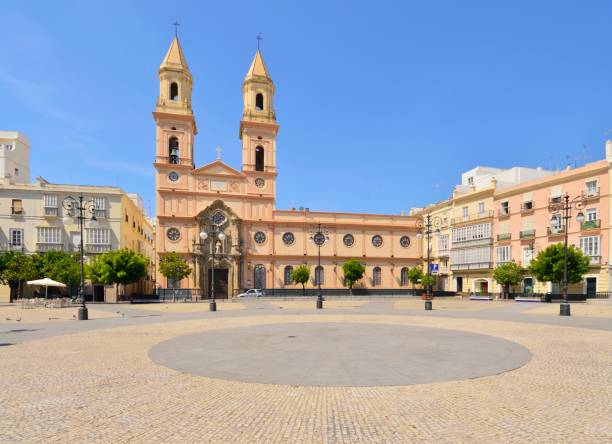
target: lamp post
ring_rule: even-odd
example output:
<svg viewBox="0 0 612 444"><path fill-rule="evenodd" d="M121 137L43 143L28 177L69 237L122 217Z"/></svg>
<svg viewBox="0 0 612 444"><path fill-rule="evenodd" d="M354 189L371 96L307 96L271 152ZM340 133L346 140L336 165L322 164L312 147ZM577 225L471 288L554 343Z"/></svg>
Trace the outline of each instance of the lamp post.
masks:
<svg viewBox="0 0 612 444"><path fill-rule="evenodd" d="M425 310L432 310L431 280L430 257L430 249L431 235L434 234L438 238L440 234L440 227L442 222L440 218L436 216L433 217L428 213L424 220L417 220L417 228L420 230L417 232L417 236L420 240L424 234L426 236L427 246L427 270L426 274L427 278L427 283L425 289L426 293Z"/></svg>
<svg viewBox="0 0 612 444"><path fill-rule="evenodd" d="M321 276L319 275L321 268L321 246L325 244L328 238L326 234L326 230L323 230L320 223L317 226L317 227L315 232L311 234L311 238L313 242L317 245L318 249L318 265L315 271L315 277L317 282L318 290L317 298L316 303L316 309L323 309L323 298L321 290Z"/></svg>
<svg viewBox="0 0 612 444"><path fill-rule="evenodd" d="M549 202L549 211L554 212L562 212L561 218L563 222L559 225L559 219L554 213L551 219L551 223L563 228L564 234L564 262L562 287L563 301L560 305L560 316L571 316L571 311L568 296L568 266L567 262L568 250L568 240L569 222L571 219L571 213L574 208L579 211L576 217L576 221L580 223L584 222L585 217L581 210L586 206L586 199L582 196L578 196L572 199L567 192L558 202Z"/></svg>
<svg viewBox="0 0 612 444"><path fill-rule="evenodd" d="M218 225L214 224L208 226L206 230L202 230L200 233L200 238L203 242L209 237L211 237L211 256L212 260L211 269L211 276L209 302L209 311L216 311L215 289L214 286L214 278L216 251L216 239L223 241L225 240L226 236Z"/></svg>
<svg viewBox="0 0 612 444"><path fill-rule="evenodd" d="M62 206L67 212L63 220L65 223L69 223L71 219L70 213L75 212L74 216L78 221L80 232L80 278L79 297L81 304L78 310L78 320L88 320L88 310L86 304L84 290L85 290L84 273L84 242L83 240L85 220L90 220L90 226L97 226L97 221L95 214L95 200L86 201L82 194L76 198L72 196L67 196L62 202Z"/></svg>

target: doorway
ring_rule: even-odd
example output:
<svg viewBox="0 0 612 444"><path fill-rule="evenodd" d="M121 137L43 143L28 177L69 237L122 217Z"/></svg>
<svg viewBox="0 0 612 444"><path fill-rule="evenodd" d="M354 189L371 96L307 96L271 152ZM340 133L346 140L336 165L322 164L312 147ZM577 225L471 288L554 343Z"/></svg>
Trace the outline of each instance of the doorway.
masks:
<svg viewBox="0 0 612 444"><path fill-rule="evenodd" d="M461 277L457 277L456 279L457 287L457 291L458 293L462 293L463 291L463 278Z"/></svg>
<svg viewBox="0 0 612 444"><path fill-rule="evenodd" d="M586 290L587 298L594 298L596 295L596 287L597 279L594 277L587 277L586 280Z"/></svg>
<svg viewBox="0 0 612 444"><path fill-rule="evenodd" d="M214 283L215 299L228 299L228 269L219 269L215 268L214 273ZM211 292L212 274L212 269L208 269L208 293L210 296Z"/></svg>

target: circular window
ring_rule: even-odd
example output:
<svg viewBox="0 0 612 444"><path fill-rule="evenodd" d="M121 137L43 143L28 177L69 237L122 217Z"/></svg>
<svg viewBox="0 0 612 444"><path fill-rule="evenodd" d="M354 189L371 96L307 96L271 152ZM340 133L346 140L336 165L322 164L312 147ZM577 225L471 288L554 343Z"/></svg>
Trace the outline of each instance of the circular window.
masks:
<svg viewBox="0 0 612 444"><path fill-rule="evenodd" d="M405 248L408 248L410 244L410 238L407 236L402 236L400 239L400 245Z"/></svg>
<svg viewBox="0 0 612 444"><path fill-rule="evenodd" d="M220 225L223 224L226 220L226 219L225 215L221 212L216 212L212 215L211 219L212 223L216 225Z"/></svg>
<svg viewBox="0 0 612 444"><path fill-rule="evenodd" d="M372 244L377 248L382 246L383 242L383 240L381 236L379 235L374 235L372 238Z"/></svg>
<svg viewBox="0 0 612 444"><path fill-rule="evenodd" d="M179 177L180 177L178 173L174 171L173 171L168 174L168 176L169 180L173 182L174 182L178 181Z"/></svg>
<svg viewBox="0 0 612 444"><path fill-rule="evenodd" d="M254 235L254 239L257 244L261 244L265 243L266 239L266 237L265 233L261 232L256 232Z"/></svg>
<svg viewBox="0 0 612 444"><path fill-rule="evenodd" d="M255 185L259 188L263 188L265 184L265 180L262 178L256 178L255 181Z"/></svg>
<svg viewBox="0 0 612 444"><path fill-rule="evenodd" d="M291 245L294 243L295 239L294 234L290 232L287 232L283 234L282 238L283 242L287 245Z"/></svg>
<svg viewBox="0 0 612 444"><path fill-rule="evenodd" d="M173 227L167 230L167 237L172 241L178 241L180 238L180 232L177 228Z"/></svg>
<svg viewBox="0 0 612 444"><path fill-rule="evenodd" d="M343 242L345 246L350 247L354 245L354 238L352 234L346 234L343 238Z"/></svg>

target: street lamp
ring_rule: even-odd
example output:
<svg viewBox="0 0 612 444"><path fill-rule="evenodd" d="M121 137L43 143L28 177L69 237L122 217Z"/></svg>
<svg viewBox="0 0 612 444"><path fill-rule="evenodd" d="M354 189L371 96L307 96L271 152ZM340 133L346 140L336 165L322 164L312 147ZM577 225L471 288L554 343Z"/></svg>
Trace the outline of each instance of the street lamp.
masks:
<svg viewBox="0 0 612 444"><path fill-rule="evenodd" d="M418 220L416 225L419 230L417 233L417 238L421 239L425 234L427 242L427 283L425 287L426 295L425 306L425 310L432 310L431 276L430 261L430 249L431 235L434 233L437 239L440 235L440 227L442 223L441 219L436 216L433 217L429 214L426 215L425 222L422 220Z"/></svg>
<svg viewBox="0 0 612 444"><path fill-rule="evenodd" d="M571 311L568 296L568 267L567 263L568 247L568 232L569 222L571 218L571 212L574 208L579 211L576 217L576 221L580 223L584 222L585 217L582 211L586 204L586 200L582 195L571 199L567 192L558 202L549 202L549 211L554 212L562 212L561 218L564 222L560 223L559 219L554 213L551 219L551 224L555 224L559 228L563 228L564 234L564 264L562 290L563 298L563 303L560 304L560 316L571 316Z"/></svg>
<svg viewBox="0 0 612 444"><path fill-rule="evenodd" d="M88 310L86 306L85 296L84 269L84 262L85 260L83 243L84 223L86 220L90 220L90 226L94 227L97 226L97 220L95 216L96 205L94 200L85 201L84 197L81 195L76 198L68 195L62 202L62 206L67 212L63 219L64 223L69 223L74 216L78 221L80 232L80 280L79 297L81 304L78 310L78 320L88 320ZM70 213L74 213L73 217Z"/></svg>
<svg viewBox="0 0 612 444"><path fill-rule="evenodd" d="M321 246L325 244L328 239L327 230L322 228L320 222L317 226L316 231L311 234L311 238L313 242L317 245L318 249L318 265L315 271L315 277L317 282L318 290L316 305L317 309L323 309L323 298L321 290Z"/></svg>
<svg viewBox="0 0 612 444"><path fill-rule="evenodd" d="M212 259L211 274L211 282L209 300L209 311L216 311L215 291L214 284L214 277L216 245L216 239L223 241L225 240L226 236L218 225L210 225L207 231L203 230L200 233L200 238L203 242L209 237L211 237L211 255Z"/></svg>

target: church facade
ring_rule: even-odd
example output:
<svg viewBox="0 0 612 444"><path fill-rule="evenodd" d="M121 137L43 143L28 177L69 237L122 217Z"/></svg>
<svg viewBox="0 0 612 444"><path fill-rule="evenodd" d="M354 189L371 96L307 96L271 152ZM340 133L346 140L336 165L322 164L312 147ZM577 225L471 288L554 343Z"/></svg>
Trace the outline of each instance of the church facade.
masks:
<svg viewBox="0 0 612 444"><path fill-rule="evenodd" d="M247 288L278 289L302 288L291 281L291 270L302 264L309 266L312 276L306 288L315 287L320 279L322 288L343 288L342 264L351 257L360 260L366 267L365 276L357 287L388 289L409 288L406 269L419 264L422 256L421 243L417 238L417 218L410 216L309 211L305 209L280 210L276 209L277 149L276 139L279 129L274 110L275 87L258 49L243 82L243 112L238 131L242 147L242 166L237 170L220 160L198 167L194 163L195 138L197 129L191 101L193 80L178 39L174 38L158 72L160 88L156 108L153 114L156 126L156 155L155 159L157 223L156 247L158 255L170 252L179 253L191 264L193 273L181 282L170 282L157 271L157 286L166 287L195 288L203 298L210 294L212 275L212 257L214 252L214 284L216 298L230 298ZM320 250L320 266L317 246L312 237L320 225L326 241ZM225 234L203 238L201 232Z"/></svg>

